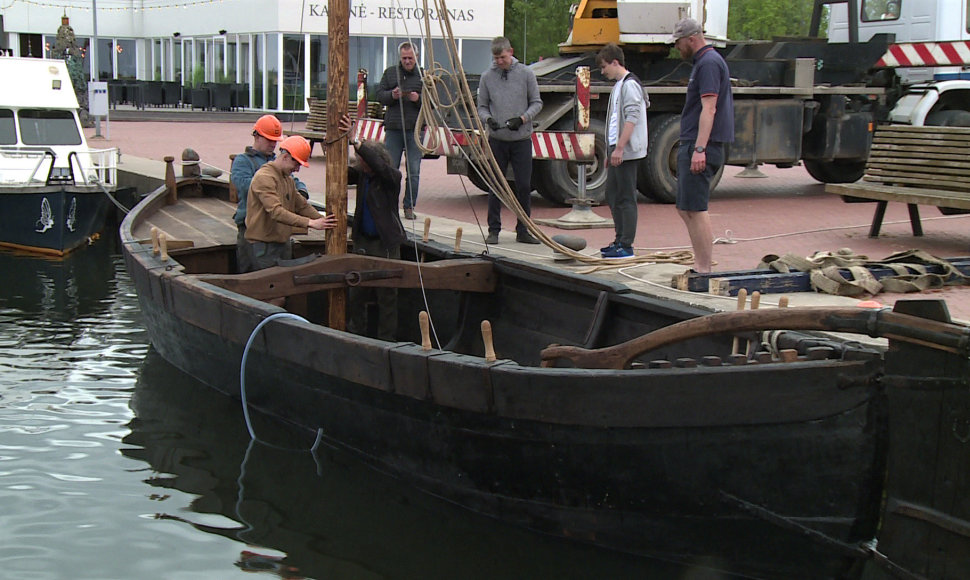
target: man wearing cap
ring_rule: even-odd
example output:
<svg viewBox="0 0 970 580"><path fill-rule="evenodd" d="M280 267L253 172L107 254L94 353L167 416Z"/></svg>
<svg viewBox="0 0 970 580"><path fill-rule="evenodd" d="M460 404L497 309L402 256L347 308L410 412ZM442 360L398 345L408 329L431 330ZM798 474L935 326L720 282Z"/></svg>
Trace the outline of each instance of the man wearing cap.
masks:
<svg viewBox="0 0 970 580"><path fill-rule="evenodd" d="M734 112L729 70L725 61L704 38L702 27L694 20L687 18L677 23L670 41L685 60L692 59L693 65L681 119L680 145L677 162L678 186L676 201L677 209L687 228L694 254L694 270L698 272L711 272L713 237L708 210L711 180L725 162L725 144L734 141Z"/></svg>
<svg viewBox="0 0 970 580"><path fill-rule="evenodd" d="M237 269L241 274L254 269L249 245L245 237L248 194L253 177L259 168L275 158L275 150L278 142L283 140L281 123L274 115L264 115L257 120L253 127L253 146L247 146L244 152L235 156L231 165L230 180L237 189L238 199L237 208L233 218L237 226ZM293 175L296 188L304 198L308 198L308 187Z"/></svg>
<svg viewBox="0 0 970 580"><path fill-rule="evenodd" d="M278 261L292 258L292 249L290 238L291 234L305 234L308 228L320 230L334 228L337 224L334 216L321 215L297 190L293 173L309 165L310 143L301 136L291 136L280 142L280 155L265 164L255 173L250 184L247 203L245 236L250 245L253 261L253 269L258 270L277 265Z"/></svg>

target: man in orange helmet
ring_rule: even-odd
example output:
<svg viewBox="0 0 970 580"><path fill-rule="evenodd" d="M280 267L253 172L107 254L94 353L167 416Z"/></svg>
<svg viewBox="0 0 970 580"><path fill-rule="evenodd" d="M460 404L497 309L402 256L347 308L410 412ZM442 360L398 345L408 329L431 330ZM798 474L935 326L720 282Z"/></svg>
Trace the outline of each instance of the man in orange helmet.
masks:
<svg viewBox="0 0 970 580"><path fill-rule="evenodd" d="M335 228L337 219L333 216L322 215L297 191L294 173L309 165L310 143L301 136L291 136L280 142L280 155L263 165L254 175L250 185L247 203L245 237L251 248L254 271L277 265L278 260L292 259L291 235L306 233L308 228L320 230Z"/></svg>
<svg viewBox="0 0 970 580"><path fill-rule="evenodd" d="M239 199L234 217L237 228L237 270L242 273L254 270L249 246L245 237L248 194L253 177L260 167L274 159L277 143L283 140L282 125L274 115L263 115L254 124L252 133L254 142L252 146L247 146L244 153L236 155L231 166L230 179L237 189ZM308 198L308 190L306 185L294 176L296 188L304 198Z"/></svg>

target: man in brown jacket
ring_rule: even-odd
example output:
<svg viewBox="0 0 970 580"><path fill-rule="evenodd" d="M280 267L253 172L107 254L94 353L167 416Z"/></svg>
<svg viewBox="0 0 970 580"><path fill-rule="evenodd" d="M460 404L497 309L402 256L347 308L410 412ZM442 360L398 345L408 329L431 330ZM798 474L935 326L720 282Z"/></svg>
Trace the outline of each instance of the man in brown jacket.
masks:
<svg viewBox="0 0 970 580"><path fill-rule="evenodd" d="M306 233L309 228L320 230L334 228L337 224L334 216L322 215L297 192L292 174L299 171L300 166L309 166L310 145L302 136L291 136L279 143L280 155L260 168L252 178L247 203L245 239L251 244L254 270L258 270L277 265L278 261L292 258L291 234Z"/></svg>

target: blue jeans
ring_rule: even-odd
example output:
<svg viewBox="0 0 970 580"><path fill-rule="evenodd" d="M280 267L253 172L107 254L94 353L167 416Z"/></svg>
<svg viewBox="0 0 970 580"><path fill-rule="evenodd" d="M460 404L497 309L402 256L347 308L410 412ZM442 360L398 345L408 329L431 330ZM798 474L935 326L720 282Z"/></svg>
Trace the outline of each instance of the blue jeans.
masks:
<svg viewBox="0 0 970 580"><path fill-rule="evenodd" d="M414 138L413 130L385 130L385 146L390 156L392 166L396 168L400 167L402 156L406 149L406 159L407 163L405 185L405 193L403 203L403 208L414 208L417 200L420 177L420 165L422 154Z"/></svg>

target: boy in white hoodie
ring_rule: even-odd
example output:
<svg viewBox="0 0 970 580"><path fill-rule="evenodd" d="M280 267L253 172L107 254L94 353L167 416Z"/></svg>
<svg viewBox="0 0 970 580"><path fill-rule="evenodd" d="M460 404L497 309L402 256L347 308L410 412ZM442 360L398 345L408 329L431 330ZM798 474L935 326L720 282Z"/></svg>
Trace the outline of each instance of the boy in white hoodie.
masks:
<svg viewBox="0 0 970 580"><path fill-rule="evenodd" d="M622 50L617 44L610 43L602 48L597 55L596 61L604 77L616 82L609 101L606 123L606 139L608 148L606 198L612 214L616 236L613 243L601 249L601 256L605 258L620 258L634 256L633 246L637 225L637 166L647 153L647 128L646 109L648 105L640 80L625 68L625 59Z"/></svg>

